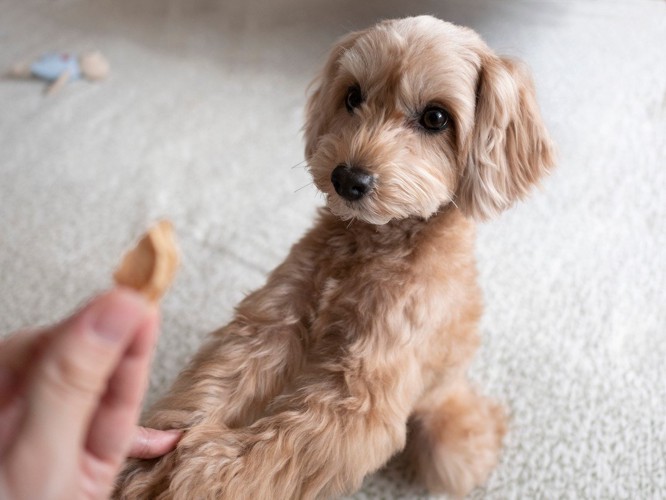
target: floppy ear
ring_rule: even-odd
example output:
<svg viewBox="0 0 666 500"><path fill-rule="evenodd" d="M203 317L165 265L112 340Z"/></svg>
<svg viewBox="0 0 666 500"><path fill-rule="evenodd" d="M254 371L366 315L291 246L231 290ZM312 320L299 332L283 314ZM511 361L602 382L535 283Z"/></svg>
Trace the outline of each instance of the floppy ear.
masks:
<svg viewBox="0 0 666 500"><path fill-rule="evenodd" d="M323 68L310 84L311 91L306 104L304 129L305 145L305 155L308 159L314 152L318 139L324 132L326 128L326 122L330 109L341 103L332 102L337 96L331 89L339 68L339 61L341 57L355 42L364 31L350 33L339 39L334 45Z"/></svg>
<svg viewBox="0 0 666 500"><path fill-rule="evenodd" d="M522 199L539 180L554 165L554 150L538 110L533 82L526 68L522 65L509 59L489 55L483 58L477 88L477 98L474 127L461 160L465 162L457 193L458 204L463 212L477 219L487 219L510 207L518 199Z"/></svg>

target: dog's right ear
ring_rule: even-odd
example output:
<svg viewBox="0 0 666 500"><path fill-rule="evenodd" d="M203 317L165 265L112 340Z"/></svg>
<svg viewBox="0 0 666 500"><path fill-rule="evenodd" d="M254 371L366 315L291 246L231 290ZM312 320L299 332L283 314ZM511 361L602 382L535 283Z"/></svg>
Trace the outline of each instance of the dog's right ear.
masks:
<svg viewBox="0 0 666 500"><path fill-rule="evenodd" d="M461 160L464 165L457 193L458 204L464 213L480 220L494 216L511 206L513 202L524 197L528 192L554 164L554 150L538 108L533 82L525 66L516 61L488 53L483 55L477 88L477 99L473 131L466 142Z"/></svg>
<svg viewBox="0 0 666 500"><path fill-rule="evenodd" d="M314 152L319 137L325 132L327 119L338 105L337 99L338 95L335 91L334 86L336 77L339 71L339 62L344 53L349 49L365 31L359 31L350 33L339 39L334 45L322 70L309 85L310 93L307 100L304 130L305 144L305 156L307 160Z"/></svg>

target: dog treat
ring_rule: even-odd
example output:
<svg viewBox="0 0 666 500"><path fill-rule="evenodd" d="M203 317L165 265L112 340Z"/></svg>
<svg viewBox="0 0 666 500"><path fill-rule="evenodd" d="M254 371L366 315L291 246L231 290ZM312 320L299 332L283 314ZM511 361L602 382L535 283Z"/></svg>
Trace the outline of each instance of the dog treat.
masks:
<svg viewBox="0 0 666 500"><path fill-rule="evenodd" d="M161 221L146 233L134 248L125 255L119 267L114 274L114 279L117 284L135 289L141 293L152 302L158 302L172 282L179 262L178 252L172 224L168 221Z"/></svg>

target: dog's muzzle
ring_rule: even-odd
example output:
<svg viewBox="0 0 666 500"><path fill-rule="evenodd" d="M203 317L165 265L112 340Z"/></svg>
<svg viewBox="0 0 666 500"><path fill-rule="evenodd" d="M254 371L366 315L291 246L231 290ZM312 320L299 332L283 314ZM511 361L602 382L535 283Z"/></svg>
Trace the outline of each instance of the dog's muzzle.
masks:
<svg viewBox="0 0 666 500"><path fill-rule="evenodd" d="M361 168L355 167L351 167L347 165L338 165L333 171L331 175L331 181L337 194L349 201L357 201L364 197L371 189L374 183L374 175Z"/></svg>

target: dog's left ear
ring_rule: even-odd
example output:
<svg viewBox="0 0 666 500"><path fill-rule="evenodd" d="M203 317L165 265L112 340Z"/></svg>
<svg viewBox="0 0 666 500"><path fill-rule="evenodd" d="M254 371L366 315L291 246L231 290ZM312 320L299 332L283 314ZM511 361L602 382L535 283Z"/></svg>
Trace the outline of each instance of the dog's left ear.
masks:
<svg viewBox="0 0 666 500"><path fill-rule="evenodd" d="M552 144L541 118L537 104L533 82L526 68L516 61L487 54L483 58L477 86L477 98L474 127L464 145L461 160L463 167L456 197L458 205L464 213L480 220L492 217L511 206L513 202L524 197L530 189L554 165L554 152Z"/></svg>
<svg viewBox="0 0 666 500"><path fill-rule="evenodd" d="M310 85L311 92L307 100L305 116L304 134L305 138L305 155L306 159L310 158L316 147L318 139L327 129L329 116L340 103L341 98L336 100L339 96L331 92L331 87L339 69L339 60L365 31L357 31L348 34L339 39L334 45L323 68Z"/></svg>

